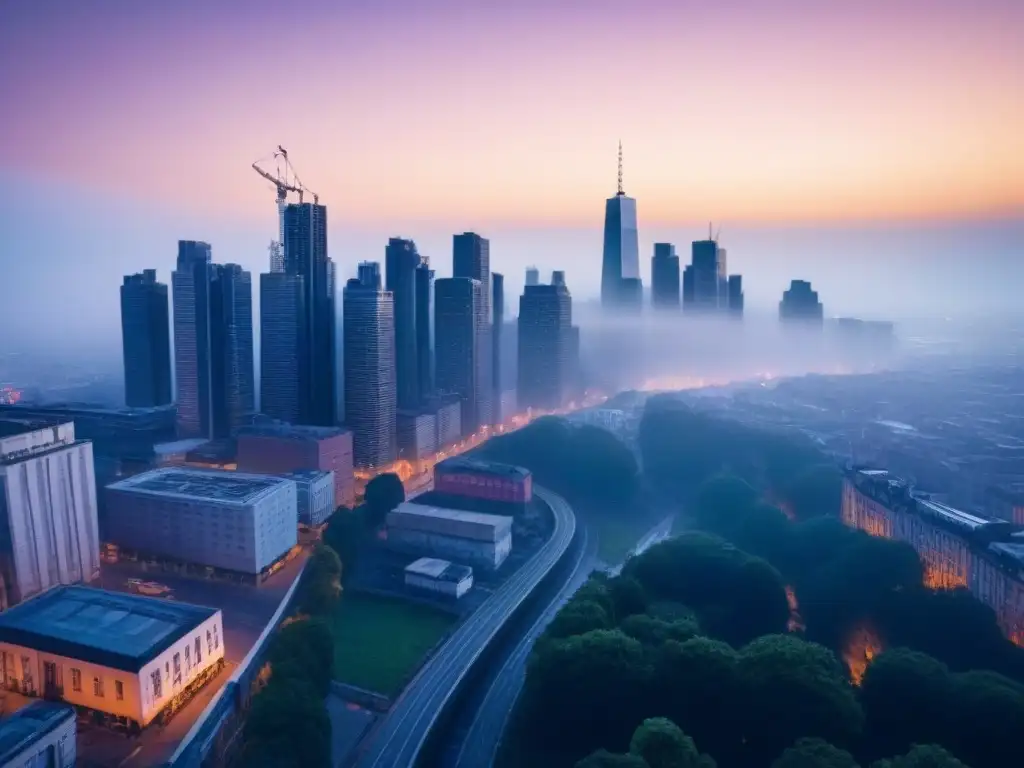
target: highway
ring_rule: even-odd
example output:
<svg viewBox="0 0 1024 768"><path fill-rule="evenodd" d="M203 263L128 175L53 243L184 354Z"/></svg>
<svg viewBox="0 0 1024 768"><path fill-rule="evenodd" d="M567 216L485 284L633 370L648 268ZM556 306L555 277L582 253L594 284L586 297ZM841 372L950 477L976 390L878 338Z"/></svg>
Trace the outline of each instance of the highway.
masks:
<svg viewBox="0 0 1024 768"><path fill-rule="evenodd" d="M390 768L414 766L430 732L452 695L506 620L520 605L569 548L575 535L576 523L572 509L559 495L534 485L534 494L551 508L554 518L553 533L537 553L515 573L456 630L449 639L424 665L362 745L355 764L360 768Z"/></svg>
<svg viewBox="0 0 1024 768"><path fill-rule="evenodd" d="M597 562L597 536L585 526L581 531L581 540L564 572L549 602L531 617L532 623L511 649L500 669L488 679L486 692L481 702L476 702L469 714L468 728L457 734L441 761L442 768L487 768L493 764L502 735L525 680L526 663L534 643L559 610L587 579Z"/></svg>

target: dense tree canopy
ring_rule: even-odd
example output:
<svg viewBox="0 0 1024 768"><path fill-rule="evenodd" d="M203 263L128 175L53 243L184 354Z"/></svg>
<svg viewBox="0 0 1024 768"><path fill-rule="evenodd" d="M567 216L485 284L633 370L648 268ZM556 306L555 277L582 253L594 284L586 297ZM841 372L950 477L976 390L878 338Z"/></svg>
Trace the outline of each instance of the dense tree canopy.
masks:
<svg viewBox="0 0 1024 768"><path fill-rule="evenodd" d="M644 721L634 733L630 745L630 753L642 757L651 768L715 768L714 760L699 752L692 738L685 734L676 724L665 718L651 718Z"/></svg>
<svg viewBox="0 0 1024 768"><path fill-rule="evenodd" d="M819 738L800 738L795 745L785 750L779 758L772 763L772 768L859 768L858 764L852 755L848 752L838 748Z"/></svg>
<svg viewBox="0 0 1024 768"><path fill-rule="evenodd" d="M405 501L405 491L401 480L397 474L390 472L374 476L367 484L364 495L369 522L373 527L383 523L388 513L395 509L398 505Z"/></svg>
<svg viewBox="0 0 1024 768"><path fill-rule="evenodd" d="M326 615L331 613L336 607L341 594L342 565L338 555L330 546L322 543L315 547L305 570L303 587L299 600L299 608L302 613L317 615Z"/></svg>

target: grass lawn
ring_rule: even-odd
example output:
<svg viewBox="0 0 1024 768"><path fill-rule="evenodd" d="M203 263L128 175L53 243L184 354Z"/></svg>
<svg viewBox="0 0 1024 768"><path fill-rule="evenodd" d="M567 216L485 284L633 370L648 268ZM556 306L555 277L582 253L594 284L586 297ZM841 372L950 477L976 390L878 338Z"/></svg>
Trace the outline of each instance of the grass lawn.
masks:
<svg viewBox="0 0 1024 768"><path fill-rule="evenodd" d="M604 515L595 515L587 521L595 527L598 537L598 557L607 564L611 566L620 565L625 559L627 555L637 544L640 539L651 527L653 523L649 521L623 520Z"/></svg>
<svg viewBox="0 0 1024 768"><path fill-rule="evenodd" d="M456 622L456 618L427 606L374 595L344 593L332 622L335 640L334 672L336 680L388 696L396 695L427 654Z"/></svg>

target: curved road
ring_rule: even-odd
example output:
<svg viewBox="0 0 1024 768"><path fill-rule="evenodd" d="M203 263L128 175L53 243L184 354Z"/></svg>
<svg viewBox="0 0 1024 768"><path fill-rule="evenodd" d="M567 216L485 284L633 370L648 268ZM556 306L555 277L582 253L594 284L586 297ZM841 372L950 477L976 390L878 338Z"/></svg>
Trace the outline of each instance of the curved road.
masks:
<svg viewBox="0 0 1024 768"><path fill-rule="evenodd" d="M585 526L582 530L583 537L566 579L513 648L492 680L484 698L474 713L471 725L459 744L444 757L442 764L445 768L487 768L493 764L507 722L524 683L527 660L534 643L559 610L587 579L597 561L597 536Z"/></svg>
<svg viewBox="0 0 1024 768"><path fill-rule="evenodd" d="M562 497L534 485L534 493L551 508L554 518L553 532L541 549L472 614L422 668L368 738L356 762L358 768L403 768L415 765L426 738L451 695L508 617L525 599L568 549L575 535L576 523L572 510Z"/></svg>

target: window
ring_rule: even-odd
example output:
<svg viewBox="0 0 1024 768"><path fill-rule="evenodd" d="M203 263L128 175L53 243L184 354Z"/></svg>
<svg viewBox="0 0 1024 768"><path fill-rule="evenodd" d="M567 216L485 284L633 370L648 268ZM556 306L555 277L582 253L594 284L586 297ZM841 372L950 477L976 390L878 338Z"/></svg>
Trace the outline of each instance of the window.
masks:
<svg viewBox="0 0 1024 768"><path fill-rule="evenodd" d="M104 694L103 680L98 677L93 677L93 684L94 696L102 698Z"/></svg>
<svg viewBox="0 0 1024 768"><path fill-rule="evenodd" d="M124 701L124 690L122 681L116 679L115 684L115 696L118 701Z"/></svg>
<svg viewBox="0 0 1024 768"><path fill-rule="evenodd" d="M173 656L173 665L174 673L173 680L174 684L181 684L181 659L180 654L176 653Z"/></svg>
<svg viewBox="0 0 1024 768"><path fill-rule="evenodd" d="M195 640L195 657L197 666L201 664L202 658L202 651L201 638L197 636Z"/></svg>
<svg viewBox="0 0 1024 768"><path fill-rule="evenodd" d="M162 679L160 670L156 669L151 674L151 678L154 698L159 700L162 696Z"/></svg>
<svg viewBox="0 0 1024 768"><path fill-rule="evenodd" d="M75 692L82 692L82 679L81 670L74 668L71 669L72 690Z"/></svg>
<svg viewBox="0 0 1024 768"><path fill-rule="evenodd" d="M219 636L217 624L213 626L214 646L215 649L219 649Z"/></svg>
<svg viewBox="0 0 1024 768"><path fill-rule="evenodd" d="M211 654L213 653L213 645L212 634L210 630L207 630L206 634L208 653Z"/></svg>
<svg viewBox="0 0 1024 768"><path fill-rule="evenodd" d="M184 649L185 665L186 673L190 670L192 665L191 663L190 646L186 645Z"/></svg>

